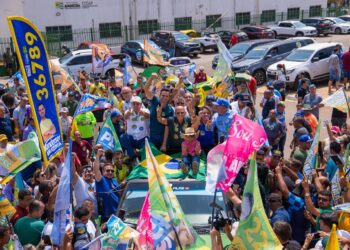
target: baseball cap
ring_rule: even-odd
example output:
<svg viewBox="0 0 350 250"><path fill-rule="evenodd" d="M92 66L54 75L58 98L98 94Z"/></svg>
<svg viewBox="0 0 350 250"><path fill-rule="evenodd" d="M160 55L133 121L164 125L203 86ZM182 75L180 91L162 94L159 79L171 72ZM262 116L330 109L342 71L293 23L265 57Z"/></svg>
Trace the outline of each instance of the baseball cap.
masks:
<svg viewBox="0 0 350 250"><path fill-rule="evenodd" d="M272 157L273 156L281 157L282 156L282 152L278 150L274 150L272 153Z"/></svg>
<svg viewBox="0 0 350 250"><path fill-rule="evenodd" d="M73 91L69 91L68 94L68 96L74 96L74 92Z"/></svg>
<svg viewBox="0 0 350 250"><path fill-rule="evenodd" d="M299 142L311 142L314 140L308 135L301 135L299 138Z"/></svg>
<svg viewBox="0 0 350 250"><path fill-rule="evenodd" d="M213 95L207 95L206 97L206 101L211 101L215 102L216 100L215 96Z"/></svg>
<svg viewBox="0 0 350 250"><path fill-rule="evenodd" d="M62 113L68 113L68 108L67 107L63 107L60 109L60 113L64 112Z"/></svg>
<svg viewBox="0 0 350 250"><path fill-rule="evenodd" d="M250 102L250 95L246 93L241 93L239 96L239 100L245 103L248 102Z"/></svg>
<svg viewBox="0 0 350 250"><path fill-rule="evenodd" d="M315 84L312 84L308 87L311 88L316 88Z"/></svg>
<svg viewBox="0 0 350 250"><path fill-rule="evenodd" d="M227 108L229 107L229 103L228 100L227 100L223 98L218 98L216 102L213 102L214 105L219 106L223 106Z"/></svg>
<svg viewBox="0 0 350 250"><path fill-rule="evenodd" d="M335 134L340 134L341 132L340 128L337 126L332 126L331 128L331 132Z"/></svg>
<svg viewBox="0 0 350 250"><path fill-rule="evenodd" d="M7 136L4 134L0 134L0 141L8 140Z"/></svg>
<svg viewBox="0 0 350 250"><path fill-rule="evenodd" d="M140 97L138 96L134 96L132 97L130 102L132 103L135 102L142 103L142 101Z"/></svg>
<svg viewBox="0 0 350 250"><path fill-rule="evenodd" d="M121 115L120 111L116 110L113 110L111 113L111 118L120 116Z"/></svg>

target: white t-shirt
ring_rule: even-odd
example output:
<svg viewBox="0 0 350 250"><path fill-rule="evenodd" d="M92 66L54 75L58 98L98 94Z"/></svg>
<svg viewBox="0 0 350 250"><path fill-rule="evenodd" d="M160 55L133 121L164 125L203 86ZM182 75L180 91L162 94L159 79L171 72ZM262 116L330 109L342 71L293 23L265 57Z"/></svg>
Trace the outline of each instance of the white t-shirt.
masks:
<svg viewBox="0 0 350 250"><path fill-rule="evenodd" d="M95 182L91 184L91 185L86 182L79 176L77 182L74 187L74 191L76 202L77 207L78 207L82 206L83 202L88 199L93 201L94 205L94 210L95 214L98 214L97 200L95 195L96 191L95 186Z"/></svg>
<svg viewBox="0 0 350 250"><path fill-rule="evenodd" d="M67 101L68 97L68 96L67 92L64 96L61 92L57 94L57 100L59 105L59 109L61 108L63 103Z"/></svg>
<svg viewBox="0 0 350 250"><path fill-rule="evenodd" d="M246 114L248 109L250 108L246 106L241 110L240 109L238 103L238 101L236 101L231 103L231 107L233 114L238 114L244 117L245 117Z"/></svg>
<svg viewBox="0 0 350 250"><path fill-rule="evenodd" d="M132 136L136 140L140 140L147 136L149 136L149 128L150 120L148 117L147 120L144 116L140 115L137 115L134 111L129 117L127 120L127 134ZM148 109L144 109L142 108L141 110L149 114L150 113Z"/></svg>

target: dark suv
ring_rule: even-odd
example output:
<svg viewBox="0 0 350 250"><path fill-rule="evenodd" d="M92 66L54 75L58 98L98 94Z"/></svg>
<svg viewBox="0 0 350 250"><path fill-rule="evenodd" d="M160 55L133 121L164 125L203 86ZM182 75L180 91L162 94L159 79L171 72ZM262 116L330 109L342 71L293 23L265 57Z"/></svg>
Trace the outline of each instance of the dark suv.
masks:
<svg viewBox="0 0 350 250"><path fill-rule="evenodd" d="M201 49L201 44L195 41L191 41L191 38L185 34L175 31L169 31L161 30L159 31L154 31L150 39L154 42L165 51L169 51L169 41L170 35L174 36L175 40L175 56L191 55L195 57L200 53Z"/></svg>
<svg viewBox="0 0 350 250"><path fill-rule="evenodd" d="M241 31L234 31L220 30L222 31L218 31L217 34L221 39L222 41L226 46L226 47L230 47L230 44L231 38L234 34L235 35L237 36L238 42L246 41L249 40L248 36L245 32Z"/></svg>
<svg viewBox="0 0 350 250"><path fill-rule="evenodd" d="M318 36L322 34L325 36L329 36L328 35L331 31L331 25L332 25L329 21L324 19L325 18L318 17L314 18L306 18L301 20L301 22L308 26L311 26L316 28L317 30L317 34Z"/></svg>
<svg viewBox="0 0 350 250"><path fill-rule="evenodd" d="M252 49L241 59L232 63L231 69L235 72L243 72L247 70L256 78L258 86L266 82L266 71L268 67L272 64L277 62L283 59L290 54L293 50L297 48L302 47L315 42L312 38L300 37L296 38L292 38L284 40L258 46Z"/></svg>

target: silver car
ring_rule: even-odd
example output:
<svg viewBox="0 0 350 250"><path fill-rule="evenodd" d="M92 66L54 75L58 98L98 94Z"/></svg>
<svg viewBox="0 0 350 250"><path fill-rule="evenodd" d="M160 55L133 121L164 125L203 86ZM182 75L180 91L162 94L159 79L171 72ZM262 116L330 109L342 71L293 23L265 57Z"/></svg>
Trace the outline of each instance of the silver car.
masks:
<svg viewBox="0 0 350 250"><path fill-rule="evenodd" d="M326 17L325 19L331 22L332 24L331 29L331 33L340 34L349 34L350 32L350 22L347 22L342 19L335 17Z"/></svg>

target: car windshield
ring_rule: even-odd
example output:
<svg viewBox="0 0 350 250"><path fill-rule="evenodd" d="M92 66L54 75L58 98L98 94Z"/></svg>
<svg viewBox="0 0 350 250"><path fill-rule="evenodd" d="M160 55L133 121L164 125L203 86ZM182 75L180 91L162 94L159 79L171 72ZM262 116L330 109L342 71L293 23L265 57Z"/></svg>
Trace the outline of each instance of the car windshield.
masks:
<svg viewBox="0 0 350 250"><path fill-rule="evenodd" d="M174 193L176 196L184 213L189 221L191 225L204 225L208 224L208 219L211 215L213 209L209 206L213 201L213 194L210 193L204 190L192 190L188 191L180 190L174 190ZM147 191L145 190L128 190L126 194L126 198L121 209L126 210L125 222L130 223L136 223L140 213ZM217 195L216 202L220 207L225 208L225 205L222 192L218 190ZM196 206L193 205L195 201Z"/></svg>
<svg viewBox="0 0 350 250"><path fill-rule="evenodd" d="M245 54L249 48L251 46L248 44L241 44L239 43L235 45L230 48L229 51L232 54Z"/></svg>
<svg viewBox="0 0 350 250"><path fill-rule="evenodd" d="M246 56L244 57L247 59L260 59L264 57L267 51L267 48L257 47L248 52Z"/></svg>
<svg viewBox="0 0 350 250"><path fill-rule="evenodd" d="M332 20L336 23L345 23L347 22L339 18L333 18Z"/></svg>
<svg viewBox="0 0 350 250"><path fill-rule="evenodd" d="M73 56L72 52L69 52L69 53L65 55L59 59L60 64L63 64L67 61Z"/></svg>
<svg viewBox="0 0 350 250"><path fill-rule="evenodd" d="M187 40L191 39L188 37L190 36L185 35L187 34L179 33L173 33L173 37L174 36L176 41Z"/></svg>
<svg viewBox="0 0 350 250"><path fill-rule="evenodd" d="M289 61L304 62L308 60L310 58L314 51L310 50L299 50L299 49L294 51L284 60Z"/></svg>
<svg viewBox="0 0 350 250"><path fill-rule="evenodd" d="M293 25L298 28L306 27L306 25L301 22L293 22Z"/></svg>

